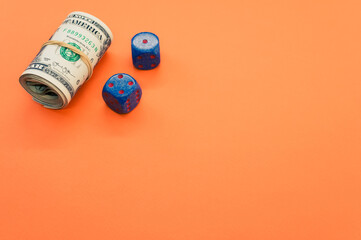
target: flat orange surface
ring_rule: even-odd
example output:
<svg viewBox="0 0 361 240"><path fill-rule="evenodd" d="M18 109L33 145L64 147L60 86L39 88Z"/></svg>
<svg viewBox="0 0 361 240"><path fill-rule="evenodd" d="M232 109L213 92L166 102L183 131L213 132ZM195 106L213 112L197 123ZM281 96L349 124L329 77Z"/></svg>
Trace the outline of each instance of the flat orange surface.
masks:
<svg viewBox="0 0 361 240"><path fill-rule="evenodd" d="M361 2L354 0L295 0L224 0L220 1L204 0L70 1L52 2L42 1L1 1L0 12L1 49L0 152L0 240L96 240L100 239L149 240L361 240ZM76 10L90 13L105 22L114 33L114 41L94 71L92 79L83 86L65 110L49 110L34 102L17 81L19 76L69 13ZM106 106L101 96L102 87L109 77L122 71L131 75L142 85L143 96L139 106L128 115L117 115ZM130 40L137 32L150 31L159 35L162 63L156 70L138 71L132 66Z"/></svg>

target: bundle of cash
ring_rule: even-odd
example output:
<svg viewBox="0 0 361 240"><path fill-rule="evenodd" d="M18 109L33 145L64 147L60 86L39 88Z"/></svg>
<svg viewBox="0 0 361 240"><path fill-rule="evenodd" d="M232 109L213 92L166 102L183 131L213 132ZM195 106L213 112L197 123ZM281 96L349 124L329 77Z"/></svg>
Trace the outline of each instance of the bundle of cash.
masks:
<svg viewBox="0 0 361 240"><path fill-rule="evenodd" d="M48 108L55 109L60 109L67 106L79 88L86 80L90 78L93 67L94 68L110 45L113 38L111 31L101 20L89 14L82 12L71 12L45 45L44 44L40 51L20 77L19 81L26 91L32 95L34 100Z"/></svg>

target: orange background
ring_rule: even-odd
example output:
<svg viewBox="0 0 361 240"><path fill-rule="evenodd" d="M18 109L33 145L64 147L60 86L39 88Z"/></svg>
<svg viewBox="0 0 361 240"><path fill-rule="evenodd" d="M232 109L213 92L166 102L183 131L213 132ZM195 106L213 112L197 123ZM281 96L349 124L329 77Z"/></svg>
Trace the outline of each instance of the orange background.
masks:
<svg viewBox="0 0 361 240"><path fill-rule="evenodd" d="M242 239L263 240L318 239L361 240L361 234L361 5L360 1L338 0L255 0L241 1L237 0L207 1L203 0L71 1L1 1L0 28L1 33L0 170L0 240L77 240L81 239L164 240L227 240ZM43 44L54 32L69 13L76 10L87 12L99 18L109 26L115 36L111 46L95 70L92 79L80 90L67 108L62 110L49 110L34 102L17 80ZM102 86L109 77L122 71L131 75L142 85L143 96L139 106L128 115L117 115L106 106L101 97ZM132 66L130 40L137 32L150 31L159 35L162 60L161 65L153 71L139 71Z"/></svg>

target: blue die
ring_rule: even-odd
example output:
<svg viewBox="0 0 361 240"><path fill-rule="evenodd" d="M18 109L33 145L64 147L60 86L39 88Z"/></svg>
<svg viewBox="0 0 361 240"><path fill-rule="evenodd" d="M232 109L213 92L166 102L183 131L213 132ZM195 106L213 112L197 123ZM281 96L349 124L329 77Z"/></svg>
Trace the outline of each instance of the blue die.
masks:
<svg viewBox="0 0 361 240"><path fill-rule="evenodd" d="M155 34L148 32L142 32L135 35L131 40L132 56L134 66L138 69L144 70L148 70L153 69L158 66L160 62L160 58L159 39Z"/></svg>
<svg viewBox="0 0 361 240"><path fill-rule="evenodd" d="M127 74L122 73L120 74L116 74L109 78L105 84L102 91L102 95L104 100L109 107L114 111L121 114L128 113L134 109L138 104L140 100L142 95L142 91L139 85L134 78Z"/></svg>

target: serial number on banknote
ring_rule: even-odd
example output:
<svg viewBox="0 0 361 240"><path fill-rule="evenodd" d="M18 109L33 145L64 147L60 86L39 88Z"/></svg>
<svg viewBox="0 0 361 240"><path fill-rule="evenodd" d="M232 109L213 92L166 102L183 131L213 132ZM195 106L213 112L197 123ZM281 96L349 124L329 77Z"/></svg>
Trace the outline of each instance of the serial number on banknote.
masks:
<svg viewBox="0 0 361 240"><path fill-rule="evenodd" d="M67 33L79 38L80 39L82 40L91 47L95 49L94 50L96 53L98 50L98 49L93 42L89 40L89 38L82 34L77 32L77 31L71 29L65 28L64 28L63 32L67 32Z"/></svg>

